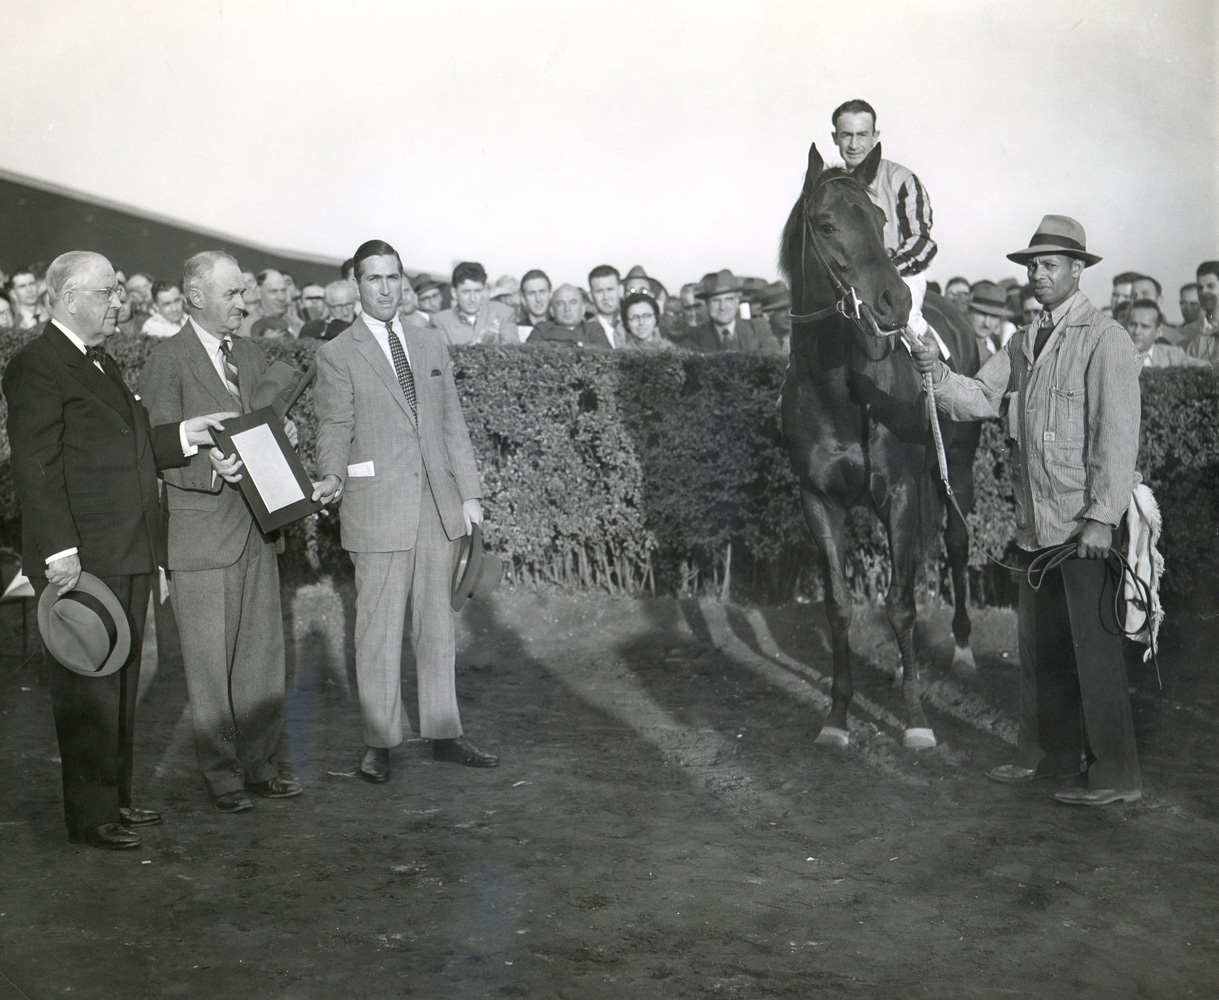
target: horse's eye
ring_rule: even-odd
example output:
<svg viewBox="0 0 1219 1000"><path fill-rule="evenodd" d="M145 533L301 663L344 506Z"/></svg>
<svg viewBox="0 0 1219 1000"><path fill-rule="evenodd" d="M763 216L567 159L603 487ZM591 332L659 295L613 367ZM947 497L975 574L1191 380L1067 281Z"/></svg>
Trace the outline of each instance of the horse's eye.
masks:
<svg viewBox="0 0 1219 1000"><path fill-rule="evenodd" d="M821 234L825 236L830 236L835 232L835 228L833 224L829 222L821 222L818 227Z"/></svg>

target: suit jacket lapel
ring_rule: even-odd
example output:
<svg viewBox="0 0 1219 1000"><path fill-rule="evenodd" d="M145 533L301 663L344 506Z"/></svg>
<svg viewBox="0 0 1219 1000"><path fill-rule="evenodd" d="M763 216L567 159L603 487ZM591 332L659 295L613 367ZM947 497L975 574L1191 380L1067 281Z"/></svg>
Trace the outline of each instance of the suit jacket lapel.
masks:
<svg viewBox="0 0 1219 1000"><path fill-rule="evenodd" d="M361 317L357 322L357 327L353 332L353 338L360 352L385 385L387 389L399 404L417 430L417 421L407 402L392 365L365 320Z"/></svg>
<svg viewBox="0 0 1219 1000"><path fill-rule="evenodd" d="M57 350L69 372L75 379L114 410L128 427L133 426L133 417L129 399L130 393L119 387L110 377L102 373L54 324L48 324L44 334Z"/></svg>
<svg viewBox="0 0 1219 1000"><path fill-rule="evenodd" d="M208 353L190 321L181 332L188 368L194 376L208 391L216 401L221 412L231 410L235 400L216 370ZM240 385L244 404L246 401L246 386ZM247 380L238 379L242 383Z"/></svg>

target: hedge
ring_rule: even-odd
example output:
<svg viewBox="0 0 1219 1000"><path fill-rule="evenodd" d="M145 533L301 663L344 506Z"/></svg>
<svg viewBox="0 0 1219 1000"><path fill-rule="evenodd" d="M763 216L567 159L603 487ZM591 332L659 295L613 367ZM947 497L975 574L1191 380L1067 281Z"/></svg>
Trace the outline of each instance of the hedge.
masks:
<svg viewBox="0 0 1219 1000"><path fill-rule="evenodd" d="M780 436L776 403L786 361L770 356L584 352L563 347L467 347L453 350L455 377L484 481L488 543L505 558L511 579L627 593L689 594L711 590L776 601L819 590L817 562L799 507L796 486ZM1144 376L1141 470L1159 498L1165 518L1166 591L1185 590L1196 580L1219 580L1219 427L1198 415L1216 411L1219 379L1211 369L1151 371ZM977 542L997 556L1009 551L1014 533L1006 450L996 422L984 426L975 467L976 500L970 523ZM875 518L866 511L854 511L849 522L848 577L856 596L875 599L887 587L887 545ZM302 572L321 565L333 570L349 565L338 544L338 515L294 524L288 531L287 568ZM971 551L971 585L978 602L1009 602L1014 592L1008 572L992 569L976 545ZM0 437L0 529L10 545L19 535L5 438ZM144 337L115 337L107 344L134 384L151 345ZM317 345L316 341L263 341L268 358L306 367ZM292 412L300 429L300 453L310 468L316 442L311 389ZM923 591L946 591L947 571L941 553L930 561ZM5 363L21 341L16 337L0 346L0 363Z"/></svg>

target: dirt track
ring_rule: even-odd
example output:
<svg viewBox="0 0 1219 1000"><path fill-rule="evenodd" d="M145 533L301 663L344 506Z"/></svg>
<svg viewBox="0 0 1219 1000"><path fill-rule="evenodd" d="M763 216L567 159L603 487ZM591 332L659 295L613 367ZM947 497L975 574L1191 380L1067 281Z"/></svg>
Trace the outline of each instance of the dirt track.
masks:
<svg viewBox="0 0 1219 1000"><path fill-rule="evenodd" d="M946 614L934 614L921 635L934 683L929 714L942 745L932 751L906 752L889 720L900 700L878 668L861 667L853 746L841 752L813 748L828 688L822 610L568 597L517 589L463 613L459 657L461 707L469 736L505 759L490 772L433 764L417 742L395 750L390 784L375 788L352 778L359 741L358 708L343 662L342 622L351 612L347 587L341 601L321 587L288 603L289 635L298 634L289 709L290 754L307 794L230 818L210 808L194 766L180 665L164 661L138 717L137 804L162 809L167 823L147 832L143 850L119 855L68 845L63 832L49 701L34 665L0 658L0 747L5 763L0 824L6 859L0 883L0 998L326 998L961 997L1219 997L1219 748L1219 684L1210 673L1219 631L1190 620L1167 628L1163 659L1169 689L1157 696L1149 668L1133 671L1147 794L1138 805L1074 811L1050 801L1051 787L1002 788L984 780L985 769L1007 758L1015 699L1014 624L1009 612L976 615L980 677L965 686L948 677ZM875 612L867 613L853 642L861 657L888 666L896 659ZM0 619L0 648L14 649L17 616L10 607Z"/></svg>

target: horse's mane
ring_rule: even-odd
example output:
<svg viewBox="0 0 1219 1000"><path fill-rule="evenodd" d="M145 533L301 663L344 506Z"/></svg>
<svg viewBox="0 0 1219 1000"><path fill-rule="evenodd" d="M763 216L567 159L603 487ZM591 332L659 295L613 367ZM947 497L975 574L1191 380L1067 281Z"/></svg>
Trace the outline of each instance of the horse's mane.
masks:
<svg viewBox="0 0 1219 1000"><path fill-rule="evenodd" d="M801 209L803 205L803 193L793 206L784 227L780 242L779 265L781 273L786 277L789 287L794 290L795 278L801 277L803 236ZM844 177L855 181L853 173L844 167L833 167L823 170L817 182L835 177Z"/></svg>

